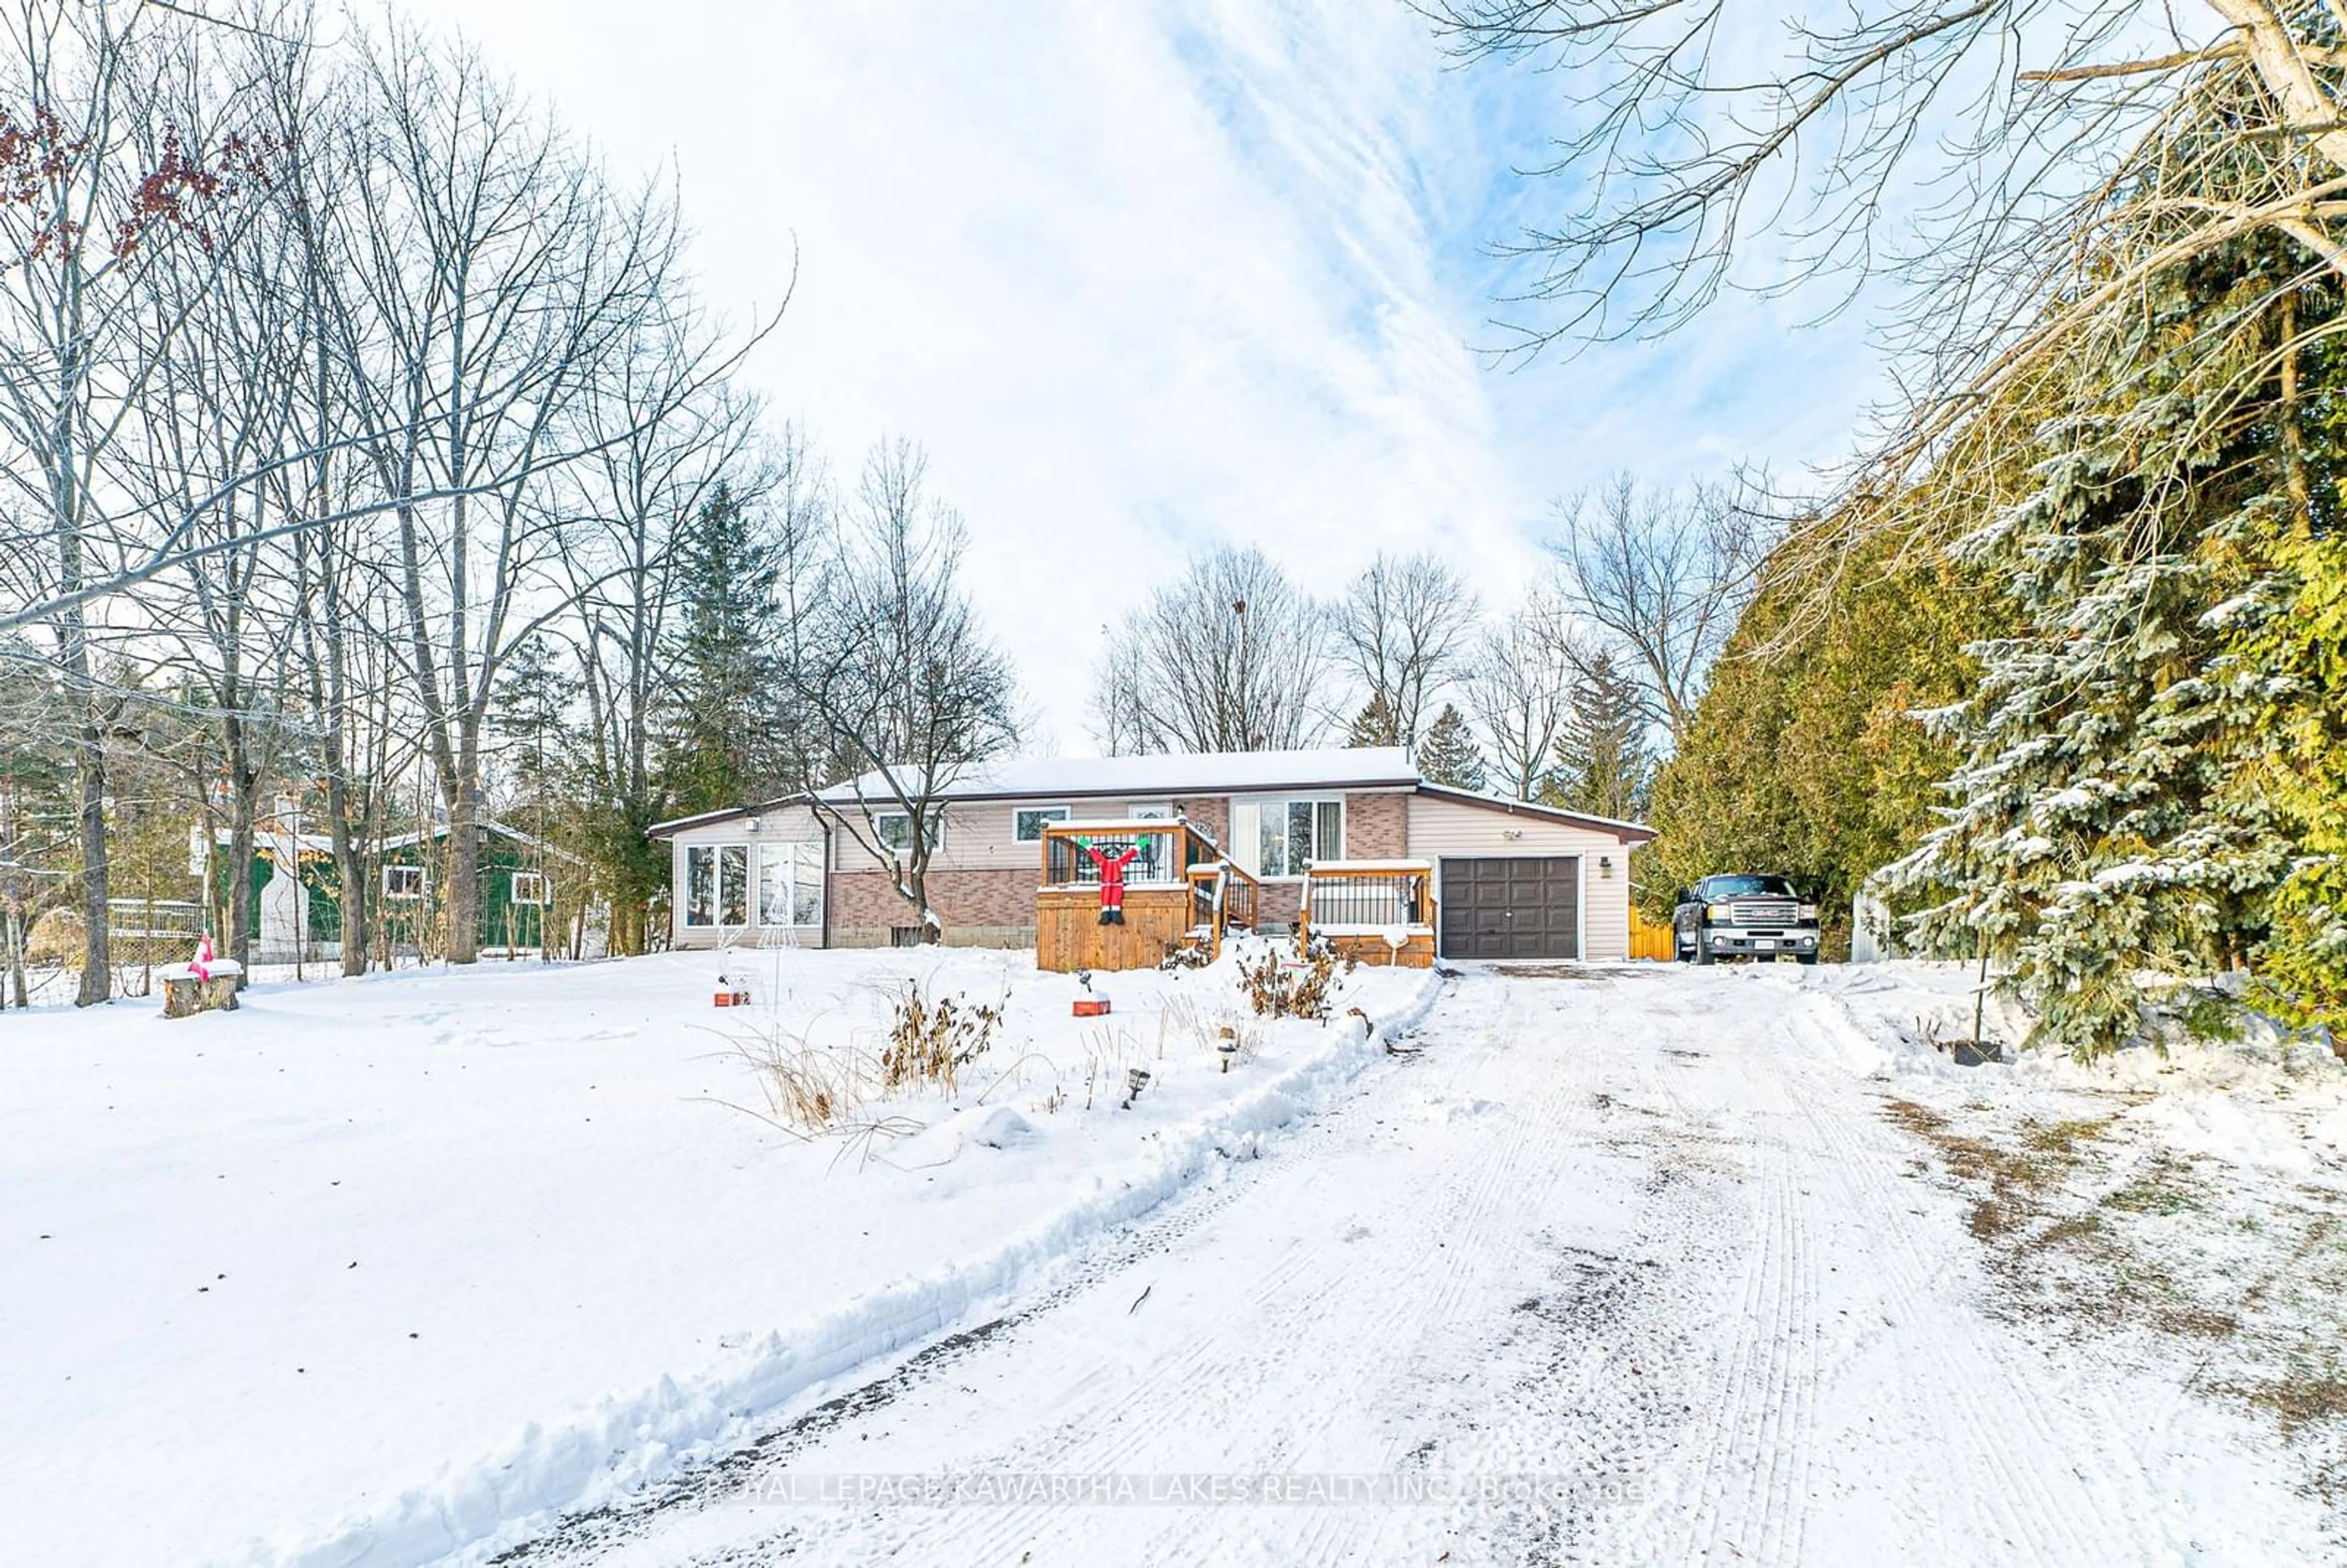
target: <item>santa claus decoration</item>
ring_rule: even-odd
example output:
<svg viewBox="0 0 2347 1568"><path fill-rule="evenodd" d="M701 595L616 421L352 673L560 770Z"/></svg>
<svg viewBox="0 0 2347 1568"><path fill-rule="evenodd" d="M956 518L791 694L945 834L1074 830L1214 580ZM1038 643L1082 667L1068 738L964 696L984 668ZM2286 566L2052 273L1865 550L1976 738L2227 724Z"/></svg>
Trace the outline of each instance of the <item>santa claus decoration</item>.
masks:
<svg viewBox="0 0 2347 1568"><path fill-rule="evenodd" d="M1102 926L1123 926L1122 906L1127 868L1141 852L1137 845L1126 845L1120 853L1112 854L1096 845L1088 837L1077 840L1099 870L1101 906L1099 924Z"/></svg>

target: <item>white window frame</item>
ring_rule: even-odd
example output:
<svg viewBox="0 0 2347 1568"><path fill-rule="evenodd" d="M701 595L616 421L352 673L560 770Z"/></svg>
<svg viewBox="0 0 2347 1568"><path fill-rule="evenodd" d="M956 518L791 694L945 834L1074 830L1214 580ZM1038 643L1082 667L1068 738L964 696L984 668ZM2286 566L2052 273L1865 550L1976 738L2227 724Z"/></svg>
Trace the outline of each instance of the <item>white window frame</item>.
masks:
<svg viewBox="0 0 2347 1568"><path fill-rule="evenodd" d="M551 907L553 901L549 878L543 870L516 870L510 873L509 903L518 906ZM526 897L522 889L526 878L536 883L536 897Z"/></svg>
<svg viewBox="0 0 2347 1568"><path fill-rule="evenodd" d="M1276 810L1284 815L1297 804L1314 806L1314 852L1303 859L1306 866L1316 860L1342 859L1344 853L1342 838L1349 831L1348 796L1342 793L1317 793L1244 797L1233 802L1234 827L1232 851L1239 865L1263 881L1300 882L1309 874L1304 869L1266 870L1262 866L1261 827L1264 813ZM1333 853L1322 853L1318 839L1318 807L1333 804L1337 807L1338 842ZM1242 805L1254 832L1243 835L1236 831ZM1288 858L1292 866L1297 858L1291 853Z"/></svg>
<svg viewBox="0 0 2347 1568"><path fill-rule="evenodd" d="M756 892L754 863L747 842L733 841L684 845L680 868L680 880L677 890L682 928L699 930L721 930L727 927L746 928L754 918ZM708 854L711 877L711 920L702 921L692 918L692 857L697 853ZM725 857L728 852L739 852L743 858L743 919L725 919Z"/></svg>
<svg viewBox="0 0 2347 1568"><path fill-rule="evenodd" d="M871 821L875 840L883 854L897 854L909 847L911 814L901 810L874 812ZM940 808L929 813L928 849L933 855L942 848L945 841L945 812ZM904 823L903 843L890 843L887 825L892 821Z"/></svg>
<svg viewBox="0 0 2347 1568"><path fill-rule="evenodd" d="M1013 841L1020 844L1040 844L1044 837L1042 827L1050 823L1065 824L1074 819L1072 807L1065 804L1041 806L1013 807ZM1023 831L1023 819L1030 816L1038 817L1037 830L1030 835Z"/></svg>
<svg viewBox="0 0 2347 1568"><path fill-rule="evenodd" d="M389 864L383 866L383 896L386 900L418 901L427 897L429 882L428 869L422 866ZM395 880L405 882L412 875L415 885L413 890L403 890L395 885Z"/></svg>
<svg viewBox="0 0 2347 1568"><path fill-rule="evenodd" d="M751 911L754 922L764 928L805 930L820 928L825 893L825 849L822 840L764 841L756 846L753 872ZM769 867L786 866L782 882L785 918L778 921L767 919L766 897ZM803 890L815 894L811 917L803 923L795 917Z"/></svg>

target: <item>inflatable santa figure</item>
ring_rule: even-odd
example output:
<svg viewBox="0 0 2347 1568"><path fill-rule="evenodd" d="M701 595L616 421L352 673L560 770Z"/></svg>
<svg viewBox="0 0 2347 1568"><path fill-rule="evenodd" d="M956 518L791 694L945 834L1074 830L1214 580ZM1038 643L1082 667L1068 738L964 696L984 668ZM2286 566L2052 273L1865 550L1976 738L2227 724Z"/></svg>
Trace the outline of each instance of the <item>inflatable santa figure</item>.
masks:
<svg viewBox="0 0 2347 1568"><path fill-rule="evenodd" d="M1099 869L1101 895L1100 925L1124 925L1122 907L1126 869L1140 854L1139 845L1128 845L1120 854L1112 855L1096 846L1087 838L1077 841Z"/></svg>

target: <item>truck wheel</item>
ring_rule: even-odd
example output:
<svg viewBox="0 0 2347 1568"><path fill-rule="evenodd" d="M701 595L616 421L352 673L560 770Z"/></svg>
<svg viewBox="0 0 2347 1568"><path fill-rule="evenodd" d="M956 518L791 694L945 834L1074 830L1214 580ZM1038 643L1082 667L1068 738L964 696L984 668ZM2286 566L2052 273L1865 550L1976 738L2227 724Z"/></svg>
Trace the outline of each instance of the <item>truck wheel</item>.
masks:
<svg viewBox="0 0 2347 1568"><path fill-rule="evenodd" d="M1805 952L1798 955L1799 963L1805 966L1815 966L1819 960L1819 955L1814 952Z"/></svg>
<svg viewBox="0 0 2347 1568"><path fill-rule="evenodd" d="M1699 932L1697 936L1694 958L1693 961L1699 965L1713 965L1716 960L1708 941L1707 938Z"/></svg>

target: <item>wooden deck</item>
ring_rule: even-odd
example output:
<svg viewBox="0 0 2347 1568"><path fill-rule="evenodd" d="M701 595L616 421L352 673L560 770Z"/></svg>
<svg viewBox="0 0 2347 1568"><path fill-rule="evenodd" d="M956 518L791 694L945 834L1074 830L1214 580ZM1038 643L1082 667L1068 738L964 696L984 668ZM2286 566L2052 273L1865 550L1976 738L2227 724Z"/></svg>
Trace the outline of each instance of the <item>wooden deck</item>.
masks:
<svg viewBox="0 0 2347 1568"><path fill-rule="evenodd" d="M1044 830L1037 907L1037 963L1043 969L1111 971L1156 967L1176 949L1196 941L1210 957L1218 955L1225 932L1252 928L1260 888L1255 879L1225 862L1213 839L1186 821L1148 819L1051 825ZM1138 875L1124 889L1122 926L1101 926L1100 871L1081 846L1088 841L1112 851L1136 850L1128 875Z"/></svg>
<svg viewBox="0 0 2347 1568"><path fill-rule="evenodd" d="M1298 956L1307 953L1315 939L1325 942L1340 956L1361 964L1430 968L1435 962L1439 910L1432 891L1434 867L1430 861L1317 862L1308 868L1297 927ZM1404 938L1399 948L1388 938L1390 932Z"/></svg>
<svg viewBox="0 0 2347 1568"><path fill-rule="evenodd" d="M1088 969L1105 972L1156 967L1186 940L1192 928L1192 896L1187 886L1133 887L1125 892L1123 926L1100 926L1100 897L1097 886L1039 888L1037 907L1037 964L1042 969L1062 972Z"/></svg>
<svg viewBox="0 0 2347 1568"><path fill-rule="evenodd" d="M1339 957L1366 966L1431 968L1436 958L1436 937L1431 930L1410 931L1406 945L1398 950L1382 936L1321 933L1323 938Z"/></svg>

